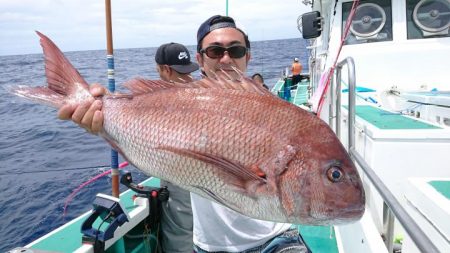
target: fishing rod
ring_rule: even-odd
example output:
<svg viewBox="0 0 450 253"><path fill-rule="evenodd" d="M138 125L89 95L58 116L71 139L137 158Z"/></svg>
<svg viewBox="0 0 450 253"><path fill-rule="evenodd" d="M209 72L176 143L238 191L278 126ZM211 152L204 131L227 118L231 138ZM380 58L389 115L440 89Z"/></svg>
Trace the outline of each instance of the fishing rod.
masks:
<svg viewBox="0 0 450 253"><path fill-rule="evenodd" d="M226 12L225 16L228 16L228 0L226 0Z"/></svg>
<svg viewBox="0 0 450 253"><path fill-rule="evenodd" d="M105 0L106 22L107 47L107 62L108 68L107 72L108 78L108 88L110 92L115 92L114 66L113 45L112 33L111 10L111 0ZM111 149L111 164L112 186L112 196L119 197L119 184L118 155L117 150Z"/></svg>
<svg viewBox="0 0 450 253"><path fill-rule="evenodd" d="M110 166L108 165L97 165L99 166L79 167L69 168L49 169L36 170L28 171L16 171L12 172L8 171L3 173L0 173L0 177L1 176L20 175L25 174L48 173L60 172L67 171L71 171L90 170L99 169L110 168Z"/></svg>

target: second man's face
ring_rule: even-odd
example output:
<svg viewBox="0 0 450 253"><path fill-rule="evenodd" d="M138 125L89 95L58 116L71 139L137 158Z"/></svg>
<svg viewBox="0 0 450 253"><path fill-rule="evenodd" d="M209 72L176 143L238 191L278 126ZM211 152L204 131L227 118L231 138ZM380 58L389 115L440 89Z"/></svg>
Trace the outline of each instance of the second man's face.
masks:
<svg viewBox="0 0 450 253"><path fill-rule="evenodd" d="M197 60L199 64L206 74L207 76L214 77L212 72L219 75L222 75L222 70L226 72L233 77L235 78L239 77L233 68L236 68L245 73L246 71L248 62L250 58L250 52L246 51L248 52L243 56L238 58L233 58L227 50L222 57L218 58L212 58L208 57L205 53L197 53ZM223 28L214 30L204 37L202 44L202 49L205 49L211 46L219 46L224 47L237 46L241 46L245 47L245 43L244 36L241 32L236 29L232 28Z"/></svg>
<svg viewBox="0 0 450 253"><path fill-rule="evenodd" d="M177 72L169 66L167 65L161 65L157 64L156 69L159 74L161 80L167 81L168 82L173 81L171 82L186 83L194 81L194 80L190 73L188 74L182 74Z"/></svg>

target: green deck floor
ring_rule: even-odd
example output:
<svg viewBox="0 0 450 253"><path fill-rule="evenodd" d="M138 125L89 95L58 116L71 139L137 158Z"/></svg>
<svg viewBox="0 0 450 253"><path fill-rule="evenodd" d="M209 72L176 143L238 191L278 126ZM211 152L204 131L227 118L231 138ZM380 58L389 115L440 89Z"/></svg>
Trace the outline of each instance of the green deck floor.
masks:
<svg viewBox="0 0 450 253"><path fill-rule="evenodd" d="M359 105L355 107L357 116L367 121L373 125L380 129L387 129L391 130L400 129L440 129L440 127L417 120L400 114L387 111L373 106L365 105ZM289 102L299 105L303 104L307 102L307 88L309 84L307 82L303 82L298 84L298 88L293 96L290 97ZM283 80L279 80L275 85L272 90L273 93L277 94L282 97L284 82ZM342 107L347 108L347 105Z"/></svg>
<svg viewBox="0 0 450 253"><path fill-rule="evenodd" d="M291 95L289 99L289 102L294 104L298 106L302 105L308 102L308 90L309 82L304 80L298 84L296 89L291 91ZM284 89L285 81L280 79L277 82L274 86L271 91L272 93L277 95L281 98L284 99ZM288 85L290 85L291 80L288 80Z"/></svg>
<svg viewBox="0 0 450 253"><path fill-rule="evenodd" d="M359 105L355 107L357 116L367 121L378 128L383 129L387 129L391 130L398 129L440 129L440 127L407 117L398 113L393 113L376 107L365 105ZM348 108L345 105L344 108Z"/></svg>
<svg viewBox="0 0 450 253"><path fill-rule="evenodd" d="M445 180L440 181L436 180L437 181L430 181L429 184L444 196L448 199L450 200L450 181L443 181Z"/></svg>
<svg viewBox="0 0 450 253"><path fill-rule="evenodd" d="M309 83L307 82L302 82L297 85L297 88L293 97L290 102L298 106L304 104L308 102L308 89Z"/></svg>
<svg viewBox="0 0 450 253"><path fill-rule="evenodd" d="M337 244L334 229L329 226L305 226L299 225L299 230L303 238L310 249L314 253L338 253Z"/></svg>
<svg viewBox="0 0 450 253"><path fill-rule="evenodd" d="M277 94L278 91L280 91L284 84L285 83L284 80L279 80L273 87L271 91L273 93Z"/></svg>

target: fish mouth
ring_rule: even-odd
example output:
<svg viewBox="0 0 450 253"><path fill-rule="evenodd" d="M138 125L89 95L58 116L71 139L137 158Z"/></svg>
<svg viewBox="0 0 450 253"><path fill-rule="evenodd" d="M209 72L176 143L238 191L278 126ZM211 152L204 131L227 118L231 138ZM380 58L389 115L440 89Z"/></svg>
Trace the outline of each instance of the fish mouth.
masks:
<svg viewBox="0 0 450 253"><path fill-rule="evenodd" d="M347 210L332 214L325 215L317 214L319 215L315 214L316 215L311 214L310 219L309 217L310 222L306 222L307 224L312 225L343 225L355 222L361 219L361 218L365 212L365 208L361 209Z"/></svg>
<svg viewBox="0 0 450 253"><path fill-rule="evenodd" d="M340 212L341 216L345 219L351 220L355 220L360 219L363 215L364 214L366 205L365 204L365 195L363 190L360 195L355 201L339 210L342 212Z"/></svg>
<svg viewBox="0 0 450 253"><path fill-rule="evenodd" d="M346 208L334 210L331 214L332 215L325 215L326 216L329 218L333 219L336 218L344 218L353 219L362 217L365 211L365 207L364 205L358 208L352 208L350 209ZM313 217L319 219L324 218L324 215L316 214L312 213L310 213L311 217Z"/></svg>
<svg viewBox="0 0 450 253"><path fill-rule="evenodd" d="M312 220L314 224L321 225L337 225L346 224L357 221L362 217L365 212L365 206L364 202L360 204L351 205L347 207L329 209L324 212L315 212L312 210L310 210L309 215Z"/></svg>

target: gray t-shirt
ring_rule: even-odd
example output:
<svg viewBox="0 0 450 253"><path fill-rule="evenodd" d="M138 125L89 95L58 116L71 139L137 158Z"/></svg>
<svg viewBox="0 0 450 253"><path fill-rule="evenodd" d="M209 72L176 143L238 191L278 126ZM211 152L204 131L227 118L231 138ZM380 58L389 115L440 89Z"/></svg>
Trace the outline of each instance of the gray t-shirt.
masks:
<svg viewBox="0 0 450 253"><path fill-rule="evenodd" d="M190 196L190 192L183 189L175 185L161 179L161 187L167 186L170 193L168 201L162 203L161 230L161 245L164 253L192 253L193 249L193 227L191 203Z"/></svg>

